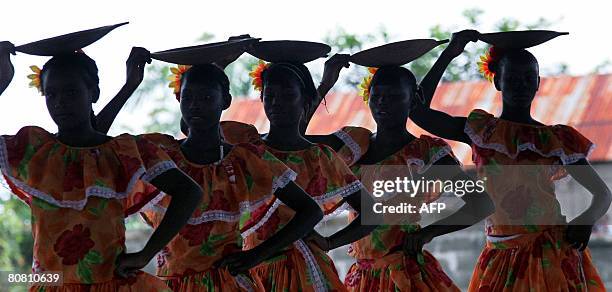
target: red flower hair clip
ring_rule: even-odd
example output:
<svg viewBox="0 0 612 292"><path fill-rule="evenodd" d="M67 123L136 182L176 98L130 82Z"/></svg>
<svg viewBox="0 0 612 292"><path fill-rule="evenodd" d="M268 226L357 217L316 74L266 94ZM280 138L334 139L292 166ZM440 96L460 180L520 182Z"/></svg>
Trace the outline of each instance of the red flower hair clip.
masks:
<svg viewBox="0 0 612 292"><path fill-rule="evenodd" d="M493 82L495 73L491 68L492 63L498 61L500 57L500 49L496 48L497 47L491 46L484 55L480 56L480 60L478 63L477 61L479 73L481 73L485 79L489 81L489 82Z"/></svg>
<svg viewBox="0 0 612 292"><path fill-rule="evenodd" d="M263 87L263 82L262 75L263 71L269 67L269 63L264 62L263 60L259 60L258 64L254 66L249 74L249 75L253 80L252 79L252 84L256 90L261 91L262 91Z"/></svg>

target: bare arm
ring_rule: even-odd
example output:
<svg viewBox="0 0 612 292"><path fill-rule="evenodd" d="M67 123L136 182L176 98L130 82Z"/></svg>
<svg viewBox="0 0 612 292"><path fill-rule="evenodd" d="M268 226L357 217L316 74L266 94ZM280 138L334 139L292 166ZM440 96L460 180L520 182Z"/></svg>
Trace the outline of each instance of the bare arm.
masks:
<svg viewBox="0 0 612 292"><path fill-rule="evenodd" d="M464 131L467 118L465 117L454 117L444 112L436 110L416 104L418 105L412 110L410 118L420 127L432 134L442 138L462 142L471 145L472 141Z"/></svg>
<svg viewBox="0 0 612 292"><path fill-rule="evenodd" d="M474 42L478 40L479 33L474 30L464 30L453 34L449 44L425 76L420 83L420 85L423 91L423 101L425 106L429 107L437 87L446 69L452 60L461 54L468 42Z"/></svg>
<svg viewBox="0 0 612 292"><path fill-rule="evenodd" d="M327 251L352 243L370 234L378 225L362 225L362 216L366 215L368 218L372 218L371 222L382 223L382 216L372 211L373 207L374 201L367 191L361 190L349 195L346 199L346 201L359 215L350 222L347 226L328 237L323 237L314 231L309 239L314 241L322 250Z"/></svg>
<svg viewBox="0 0 612 292"><path fill-rule="evenodd" d="M272 256L285 247L291 244L304 236L313 229L316 224L322 219L323 215L322 211L315 201L296 184L292 182L283 188L276 191L275 196L282 202L295 211L295 215L286 225L273 235L257 246L252 249L227 256L217 263L216 266L221 267L227 267L233 275L240 273L246 273L250 269L262 261Z"/></svg>
<svg viewBox="0 0 612 292"><path fill-rule="evenodd" d="M412 111L410 117L415 123L432 134L448 139L462 142L467 144L471 143L470 139L464 132L464 128L466 119L463 117L453 117L445 113L430 108L431 102L439 82L444 72L452 60L461 54L469 41L477 41L479 34L476 30L463 30L452 35L451 41L447 47L421 82L423 104L416 103L416 107Z"/></svg>
<svg viewBox="0 0 612 292"><path fill-rule="evenodd" d="M216 65L223 69L224 69L229 65L238 59L243 53L244 52L240 52L237 54L228 56L225 58L214 63ZM252 37L248 34L245 34L241 35L228 37L228 41L234 41L238 40L251 38Z"/></svg>
<svg viewBox="0 0 612 292"><path fill-rule="evenodd" d="M317 88L317 96L312 101L310 105L309 111L305 114L304 118L300 123L300 129L302 134L305 134L305 132L309 123L321 102L337 81L342 68L348 68L350 55L346 54L335 54L325 62L323 76L320 84Z"/></svg>
<svg viewBox="0 0 612 292"><path fill-rule="evenodd" d="M174 238L192 215L202 198L202 189L190 178L178 169L171 169L158 176L150 182L151 184L171 197L170 203L159 225L155 230L141 251L134 253L120 255L117 261L117 273L124 277L131 275L137 270L142 268L162 249Z"/></svg>
<svg viewBox="0 0 612 292"><path fill-rule="evenodd" d="M4 42L0 42L0 96L8 86L12 80L14 75L14 68L10 59L10 54L15 55L15 48L13 44L7 41L2 41Z"/></svg>
<svg viewBox="0 0 612 292"><path fill-rule="evenodd" d="M606 214L611 203L612 197L611 191L586 159L581 159L575 163L567 166L566 169L571 176L579 183L587 189L593 196L591 203L587 209L577 217L570 222L566 234L566 238L573 247L582 250L586 248L591 235L592 227L600 218Z"/></svg>
<svg viewBox="0 0 612 292"><path fill-rule="evenodd" d="M461 198L465 203L461 208L452 214L425 227L407 236L404 243L404 251L409 254L414 255L421 251L424 244L430 241L435 237L457 231L468 227L474 225L493 213L495 208L493 203L489 196L484 190L484 186L480 189L476 188L471 192L467 192ZM434 167L429 176L440 180L465 181L463 182L471 181L477 186L476 182L472 178L462 171L455 161L447 156L436 163L440 167Z"/></svg>
<svg viewBox="0 0 612 292"><path fill-rule="evenodd" d="M126 82L116 95L101 111L96 117L96 127L99 132L106 133L108 132L115 119L125 104L135 91L143 80L145 63L151 63L151 60L149 51L140 47L133 47L126 63L127 71L126 78Z"/></svg>
<svg viewBox="0 0 612 292"><path fill-rule="evenodd" d="M314 143L324 144L331 147L334 151L338 151L344 144L341 139L336 136L332 134L328 134L330 135L305 135L304 137L308 140Z"/></svg>

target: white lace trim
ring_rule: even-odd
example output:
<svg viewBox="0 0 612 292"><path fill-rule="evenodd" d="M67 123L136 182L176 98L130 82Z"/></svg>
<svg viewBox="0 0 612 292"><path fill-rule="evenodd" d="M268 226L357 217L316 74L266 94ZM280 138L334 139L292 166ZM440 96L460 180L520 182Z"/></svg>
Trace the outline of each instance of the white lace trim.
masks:
<svg viewBox="0 0 612 292"><path fill-rule="evenodd" d="M363 188L361 181L357 180L345 186L332 191L317 197L311 197L320 205L321 205L332 199L339 198L341 199L356 192ZM267 211L260 221L242 233L242 237L245 238L255 232L266 223L276 210L279 206L284 205L280 200L276 199L274 203ZM338 214L333 212L325 216L326 220Z"/></svg>
<svg viewBox="0 0 612 292"><path fill-rule="evenodd" d="M340 188L334 190L319 196L313 198L318 204L323 204L330 200L338 197L341 199L346 197L365 187L363 185L360 180L355 180L349 184Z"/></svg>
<svg viewBox="0 0 612 292"><path fill-rule="evenodd" d="M334 218L343 213L344 212L351 212L355 210L346 202L345 201L342 205L332 212L328 214L326 214L323 218L315 227L316 228L320 228L324 226L329 220Z"/></svg>
<svg viewBox="0 0 612 292"><path fill-rule="evenodd" d="M591 144L586 154L578 153L566 154L563 148L558 148L546 153L541 151L532 143L522 143L517 146L517 151L515 154L511 154L505 145L497 143L485 143L481 137L466 123L463 131L467 134L474 144L481 148L490 149L505 155L512 159L516 159L521 151L529 150L547 158L554 157L558 157L564 165L575 163L579 160L588 157L595 148L595 144Z"/></svg>
<svg viewBox="0 0 612 292"><path fill-rule="evenodd" d="M282 203L280 200L276 199L275 200L273 204L266 212L262 218L262 219L245 231L241 233L242 238L247 238L247 237L255 232L267 222L276 210Z"/></svg>
<svg viewBox="0 0 612 292"><path fill-rule="evenodd" d="M234 278L236 282L240 287L246 291L250 292L255 291L252 281L245 275L244 274L240 274L234 277Z"/></svg>
<svg viewBox="0 0 612 292"><path fill-rule="evenodd" d="M418 167L417 173L422 174L426 172L430 167L442 158L448 155L452 155L452 150L450 146L443 146L440 150L432 156L430 160L426 165L425 162L421 159L415 158L407 159L406 161L406 165L417 165Z"/></svg>
<svg viewBox="0 0 612 292"><path fill-rule="evenodd" d="M341 129L333 133L333 134L341 140L349 149L352 153L353 155L353 159L350 163L351 166L353 164L360 159L362 155L361 150L361 149L354 139L347 133Z"/></svg>
<svg viewBox="0 0 612 292"><path fill-rule="evenodd" d="M158 163L152 167L148 169L147 169L146 173L142 176L142 180L147 182L151 182L154 179L168 170L177 168L176 164L173 161L169 160L165 160Z"/></svg>
<svg viewBox="0 0 612 292"><path fill-rule="evenodd" d="M239 203L239 211L235 212L222 210L212 210L203 212L200 216L191 218L188 220L188 224L193 225L197 225L208 222L214 221L233 222L237 222L240 220L241 214L254 211L273 198L274 193L279 189L285 187L289 182L294 181L297 176L295 172L290 169L287 169L279 176L272 181L272 193L254 201L243 201ZM159 213L164 213L168 209L158 204L166 194L161 193L153 200L157 200L155 202L151 201L143 210L150 210ZM263 219L257 223L264 225ZM277 200L273 203L275 204L280 201ZM265 219L267 220L271 214Z"/></svg>
<svg viewBox="0 0 612 292"><path fill-rule="evenodd" d="M295 240L294 245L298 251L302 254L307 266L308 272L311 275L315 291L320 291L322 292L327 291L327 287L324 281L324 276L320 269L314 255L310 249L305 243L302 239L300 239L296 241Z"/></svg>
<svg viewBox="0 0 612 292"><path fill-rule="evenodd" d="M8 162L8 150L7 150L4 137L0 136L0 170L5 177L20 190L32 196L43 200L53 205L63 208L70 208L78 210L82 210L86 204L89 197L99 197L109 199L124 199L131 193L133 188L138 180L145 175L145 171L144 167L140 167L132 176L124 192L117 192L114 190L104 187L95 185L87 187L85 190L85 198L81 200L64 200L60 201L48 194L44 192L34 188L14 177L10 173L11 168ZM151 179L155 177L154 175L150 175Z"/></svg>

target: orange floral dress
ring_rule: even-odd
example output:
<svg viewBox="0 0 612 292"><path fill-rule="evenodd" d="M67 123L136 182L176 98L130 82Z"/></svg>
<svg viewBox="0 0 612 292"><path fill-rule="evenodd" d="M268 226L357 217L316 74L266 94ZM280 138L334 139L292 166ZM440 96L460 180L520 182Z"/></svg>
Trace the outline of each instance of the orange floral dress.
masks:
<svg viewBox="0 0 612 292"><path fill-rule="evenodd" d="M588 248L582 253L570 247L563 238L567 225L554 191L554 181L568 175L563 166L587 157L594 145L573 128L564 125L542 126L523 124L500 119L482 110L471 111L467 119L465 131L472 141L472 158L476 166L479 177L485 179L486 190L494 202L496 210L486 221L487 244L480 256L469 286L469 291L606 291L594 266Z"/></svg>
<svg viewBox="0 0 612 292"><path fill-rule="evenodd" d="M257 221L262 219L253 217L261 209L265 209L276 200L273 194L276 190L284 187L295 178L296 174L262 147L247 143L235 145L221 161L212 164L202 165L189 162L182 153L179 142L171 136L160 134L146 134L142 138L159 145L181 169L201 186L205 194L204 198L187 224L162 252L158 256L158 266L157 275L166 281L173 291L264 291L262 286L245 275L231 276L227 269L216 269L212 265L225 256L242 250L242 240L239 224L248 220ZM162 194L150 203L142 214L146 221L153 227L158 226L169 203L170 198Z"/></svg>
<svg viewBox="0 0 612 292"><path fill-rule="evenodd" d="M32 286L29 291L169 291L168 287L160 280L141 271L136 277L125 279L119 278L114 274L116 257L125 251L125 232L124 217L141 209L153 197L142 192L145 181L150 181L158 175L176 166L157 146L127 134L116 137L101 145L94 147L70 147L61 143L51 134L39 127L24 127L14 136L0 136L0 166L2 174L12 191L30 207L32 216L32 232L34 240L33 273L49 272L62 274L63 282L62 286Z"/></svg>
<svg viewBox="0 0 612 292"><path fill-rule="evenodd" d="M405 255L402 249L403 241L408 234L419 229L418 223L420 216L416 214L409 218L405 224L391 224L380 225L369 235L351 244L349 248L349 255L356 259L356 263L352 265L345 278L345 285L349 291L460 291L446 274L439 263L433 255L425 250L415 258ZM448 156L456 160L449 145L440 139L423 135L412 141L400 150L374 165L354 164L351 168L355 174L367 187L372 185L369 180L380 179L381 170L378 166L393 166L404 165L410 167L412 173L423 173L441 158ZM359 141L361 153L365 154L369 145L369 134L367 139L364 131L356 135L357 131L351 129L354 135L347 134L355 141ZM419 205L426 202L436 201L440 194L418 194L410 203ZM345 153L355 153L355 150L339 149ZM353 160L358 161L361 157L356 155ZM350 213L349 220L357 214ZM396 167L393 171L394 175L399 171Z"/></svg>
<svg viewBox="0 0 612 292"><path fill-rule="evenodd" d="M343 204L343 199L347 196L359 191L363 187L343 161L330 147L320 144L316 144L306 149L298 151L279 151L266 146L253 126L234 122L225 122L221 124L225 139L231 143L243 142L247 140L262 146L297 173L296 183L301 187L317 202L328 217L348 206ZM282 251L275 257L270 259L256 267L252 271L252 275L263 283L266 291L345 291L346 289L341 281L331 258L322 250L315 245L298 240L291 246ZM263 220L248 220L243 229L244 249L250 249L269 237L290 220L294 213L291 209L277 201L266 210L260 209L263 213Z"/></svg>

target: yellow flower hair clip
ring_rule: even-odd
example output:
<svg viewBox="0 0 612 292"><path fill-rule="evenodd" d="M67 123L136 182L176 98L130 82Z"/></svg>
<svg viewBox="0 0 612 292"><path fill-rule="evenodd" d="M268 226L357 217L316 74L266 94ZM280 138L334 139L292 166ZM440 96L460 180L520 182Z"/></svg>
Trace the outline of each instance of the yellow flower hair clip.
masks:
<svg viewBox="0 0 612 292"><path fill-rule="evenodd" d="M172 88L177 100L180 102L180 101L181 79L183 74L192 66L189 65L179 65L176 67L172 67L170 68L171 74L168 78L170 82L168 88Z"/></svg>
<svg viewBox="0 0 612 292"><path fill-rule="evenodd" d="M359 95L363 98L363 100L367 105L370 95L370 87L373 76L379 68L369 67L368 68L369 74L365 77L363 79L359 87L359 91L360 91Z"/></svg>
<svg viewBox="0 0 612 292"><path fill-rule="evenodd" d="M33 65L29 67L33 73L28 75L27 78L31 80L29 84L30 87L34 87L38 90L41 95L43 95L43 93L41 85L41 70L37 65Z"/></svg>
<svg viewBox="0 0 612 292"><path fill-rule="evenodd" d="M249 74L249 75L253 80L252 79L252 84L256 90L261 91L262 91L263 87L263 83L262 76L263 71L269 67L269 63L264 62L263 60L259 60L258 64L254 66Z"/></svg>

